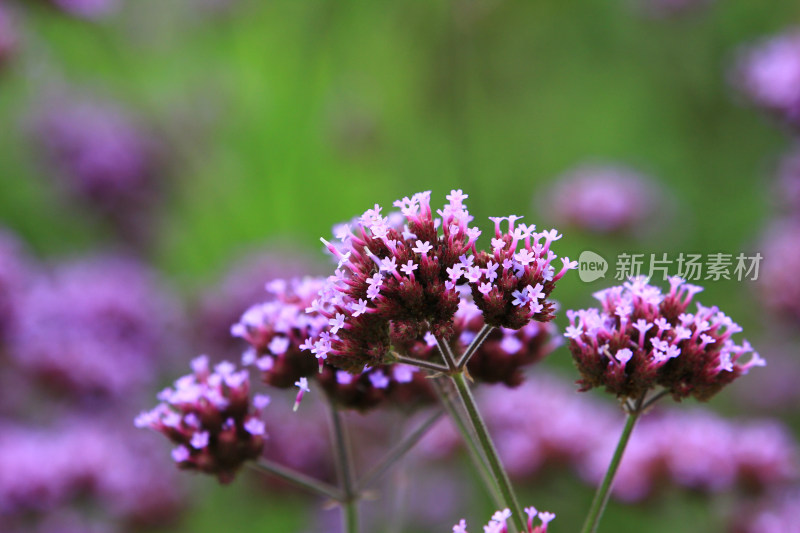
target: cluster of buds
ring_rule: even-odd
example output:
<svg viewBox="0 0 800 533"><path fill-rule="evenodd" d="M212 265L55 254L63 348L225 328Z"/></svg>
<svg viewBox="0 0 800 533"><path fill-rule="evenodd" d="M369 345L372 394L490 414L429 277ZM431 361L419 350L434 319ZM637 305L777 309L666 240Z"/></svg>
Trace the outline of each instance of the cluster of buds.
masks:
<svg viewBox="0 0 800 533"><path fill-rule="evenodd" d="M520 329L496 328L489 333L469 360L467 369L471 377L478 382L493 383L502 383L512 387L520 385L524 379L523 369L527 366L539 362L562 343L555 326L552 322L543 323L532 321ZM455 353L462 353L481 331L484 325L482 313L468 295L462 298L454 318L455 335L450 339L450 345ZM437 340L428 332L422 341L411 343L402 350L418 359L427 360L437 357Z"/></svg>
<svg viewBox="0 0 800 533"><path fill-rule="evenodd" d="M538 511L533 507L527 507L524 510L528 517L526 530L522 533L546 533L549 523L554 519L556 515L550 512ZM495 512L487 525L483 527L484 533L509 533L507 522L511 516L511 512L508 508L503 510ZM452 533L468 533L467 528L466 521L462 519L459 523L453 526ZM534 526L534 522L538 516L542 524Z"/></svg>
<svg viewBox="0 0 800 533"><path fill-rule="evenodd" d="M419 193L395 202L401 213L383 217L379 204L365 212L355 224L355 233L348 223L335 229L336 244L322 240L338 261L338 267L309 309L327 318L331 326L318 336L309 338L304 344L317 358L349 371L356 372L387 361L391 345L417 341L429 332L436 338L448 341L456 334L453 319L459 305L461 288L468 289L488 326L519 329L532 320L551 321L554 305L548 298L558 280L578 264L563 258L564 267L557 273L551 263L556 257L549 245L561 236L554 230L536 233L535 227L516 223L521 217L494 217L495 233L490 251L477 251L476 244L482 230L467 225L473 220L462 201L468 197L458 190L447 196L449 202L434 217L430 205L430 192ZM509 224L506 233L500 230L504 220Z"/></svg>
<svg viewBox="0 0 800 533"><path fill-rule="evenodd" d="M730 337L742 329L716 307L705 307L698 303L696 313L687 312L693 296L702 289L676 277L670 278L670 292L664 295L659 288L649 285L646 277L636 277L623 284L595 293L603 308L567 312L570 324L564 335L570 339L569 348L581 376L581 391L601 386L620 398L638 400L656 386L662 386L676 401L691 395L703 402L754 366L763 366L766 362L755 352L746 363L740 359L753 349L746 340L739 346Z"/></svg>
<svg viewBox="0 0 800 533"><path fill-rule="evenodd" d="M261 418L262 410L269 404L269 397L256 394L251 401L249 375L245 369L237 371L234 364L227 362L218 363L212 371L207 356L201 356L192 361L193 373L180 378L175 382L174 387L165 389L158 396L162 403L153 409L138 416L135 423L138 428L148 427L160 432L178 446L172 450L172 457L180 468L199 471L217 476L222 483L231 482L238 469L244 462L257 459L261 454L266 436L264 423Z"/></svg>
<svg viewBox="0 0 800 533"><path fill-rule="evenodd" d="M328 397L342 407L365 410L378 406L389 399L397 406L412 405L434 398L424 375L411 365L395 364L366 368L355 374L332 367L304 350L306 339L324 334L331 324L329 319L309 306L326 284L325 278L308 278L292 280L274 280L266 285L271 300L251 307L231 329L232 334L245 340L250 346L243 356L243 364L256 366L266 384L279 388L299 387L298 403L308 388L308 379L317 379Z"/></svg>

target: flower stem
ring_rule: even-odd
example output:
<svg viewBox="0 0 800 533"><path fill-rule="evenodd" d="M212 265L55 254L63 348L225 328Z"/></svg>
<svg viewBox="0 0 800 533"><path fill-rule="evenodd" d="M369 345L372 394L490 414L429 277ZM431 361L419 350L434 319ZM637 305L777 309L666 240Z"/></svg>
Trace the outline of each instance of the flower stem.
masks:
<svg viewBox="0 0 800 533"><path fill-rule="evenodd" d="M466 447L472 463L483 482L485 488L493 500L494 505L499 508L503 507L503 500L496 482L492 475L487 461L479 446L476 444L474 435L465 419L465 416L459 408L453 401L444 385L446 382L439 379L432 380L434 388L447 412L454 423Z"/></svg>
<svg viewBox="0 0 800 533"><path fill-rule="evenodd" d="M265 459L261 459L256 463L251 463L251 468L283 480L319 496L329 498L335 501L340 501L342 496L338 489L328 484L274 462Z"/></svg>
<svg viewBox="0 0 800 533"><path fill-rule="evenodd" d="M512 512L511 519L518 531L526 531L526 526L523 517L522 509L519 504L508 477L483 419L479 412L475 401L463 373L457 373L450 376L455 385L456 389L487 460L493 477L499 488L506 505Z"/></svg>
<svg viewBox="0 0 800 533"><path fill-rule="evenodd" d="M394 361L397 362L413 366L423 369L443 373L449 370L447 367L431 362L409 357L403 356L398 354L394 354Z"/></svg>
<svg viewBox="0 0 800 533"><path fill-rule="evenodd" d="M343 532L348 533L359 533L358 516L358 494L356 490L354 470L349 439L339 409L331 401L330 408L332 429L336 459L337 471L341 485L342 493L341 503L343 510L342 516L343 522Z"/></svg>
<svg viewBox="0 0 800 533"><path fill-rule="evenodd" d="M457 363L457 368L462 369L466 366L470 359L481 345L486 338L487 338L494 328L488 325L484 325L459 359Z"/></svg>
<svg viewBox="0 0 800 533"><path fill-rule="evenodd" d="M595 495L581 533L595 533L601 518L609 499L614 478L619 466L624 452L636 422L641 414L642 410L643 397L637 403L635 408L628 413L627 420L605 476Z"/></svg>
<svg viewBox="0 0 800 533"><path fill-rule="evenodd" d="M419 442L435 424L445 412L438 408L432 415L425 420L421 425L394 447L387 454L379 463L363 476L358 485L359 490L365 489L372 484Z"/></svg>

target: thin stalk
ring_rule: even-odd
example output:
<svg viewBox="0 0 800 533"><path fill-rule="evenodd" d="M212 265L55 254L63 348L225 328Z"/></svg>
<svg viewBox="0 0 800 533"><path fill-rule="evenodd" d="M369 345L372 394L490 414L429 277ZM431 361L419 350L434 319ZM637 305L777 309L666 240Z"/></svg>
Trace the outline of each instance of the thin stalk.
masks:
<svg viewBox="0 0 800 533"><path fill-rule="evenodd" d="M443 385L444 382L437 379L432 380L435 390L441 402L451 419L455 424L460 436L466 447L472 463L483 482L483 484L497 508L503 508L503 501L498 487L490 471L487 461L480 448L477 444L464 415L445 389Z"/></svg>
<svg viewBox="0 0 800 533"><path fill-rule="evenodd" d="M436 372L445 373L449 371L448 367L431 362L409 357L394 354L394 360L397 362Z"/></svg>
<svg viewBox="0 0 800 533"><path fill-rule="evenodd" d="M458 369L462 369L466 366L470 359L488 336L494 328L488 325L484 325L462 355L456 365Z"/></svg>
<svg viewBox="0 0 800 533"><path fill-rule="evenodd" d="M663 390L655 395L651 398L646 401L642 406L640 410L642 412L644 412L662 398L669 394L669 390Z"/></svg>
<svg viewBox="0 0 800 533"><path fill-rule="evenodd" d="M526 531L522 510L490 435L465 378L463 373L457 373L450 376L455 385L456 389L487 460L492 474L502 494L505 504L512 512L511 520L518 531Z"/></svg>
<svg viewBox="0 0 800 533"><path fill-rule="evenodd" d="M338 489L326 483L268 460L262 459L255 463L250 463L251 468L260 472L276 477L318 496L324 497L337 501L341 501L342 495Z"/></svg>
<svg viewBox="0 0 800 533"><path fill-rule="evenodd" d="M405 437L401 442L394 446L380 462L363 476L358 485L358 490L362 491L367 488L379 478L392 466L399 460L420 441L440 418L444 413L443 409L438 409L430 416L416 429L410 434Z"/></svg>
<svg viewBox="0 0 800 533"><path fill-rule="evenodd" d="M343 495L340 500L342 505L343 531L347 533L359 533L358 516L358 494L356 490L354 467L348 435L339 410L332 402L330 405L331 421L337 469Z"/></svg>
<svg viewBox="0 0 800 533"><path fill-rule="evenodd" d="M442 340L438 337L435 337L436 342L439 350L447 366L448 371L453 372L457 371L457 367L452 349L449 344L446 340Z"/></svg>
<svg viewBox="0 0 800 533"><path fill-rule="evenodd" d="M581 533L595 533L611 494L611 490L615 476L634 427L643 410L642 407L644 396L638 400L634 409L628 413L627 419L615 451L603 480L595 495Z"/></svg>

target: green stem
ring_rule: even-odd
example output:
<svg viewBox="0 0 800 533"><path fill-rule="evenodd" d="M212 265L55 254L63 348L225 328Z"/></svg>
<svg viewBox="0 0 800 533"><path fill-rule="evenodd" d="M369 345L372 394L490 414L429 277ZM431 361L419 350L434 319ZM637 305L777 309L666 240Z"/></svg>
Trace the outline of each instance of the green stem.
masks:
<svg viewBox="0 0 800 533"><path fill-rule="evenodd" d="M457 373L450 376L455 385L456 389L487 460L492 474L500 490L506 505L512 512L511 519L518 531L527 531L521 508L502 463L472 394L463 373Z"/></svg>
<svg viewBox="0 0 800 533"><path fill-rule="evenodd" d="M343 529L345 533L359 533L358 516L358 494L356 489L354 469L349 440L339 409L331 402L330 406L331 420L337 469L343 495L341 502L342 507Z"/></svg>
<svg viewBox="0 0 800 533"><path fill-rule="evenodd" d="M454 402L444 387L445 382L438 379L431 380L435 390L441 402L451 419L454 423L466 447L472 463L483 482L483 484L497 508L503 507L503 498L488 465L487 461L479 446L475 443L475 437L471 431L465 419L465 416Z"/></svg>
<svg viewBox="0 0 800 533"><path fill-rule="evenodd" d="M299 472L295 471L277 463L265 459L261 459L256 463L250 463L251 468L266 474L276 477L319 496L329 498L335 501L340 501L342 496L338 489L328 484Z"/></svg>
<svg viewBox="0 0 800 533"><path fill-rule="evenodd" d="M581 533L595 533L609 499L614 478L633 429L642 411L641 407L643 402L643 398L637 402L635 409L629 412L626 422L610 464L603 480L596 493L583 527Z"/></svg>
<svg viewBox="0 0 800 533"><path fill-rule="evenodd" d="M439 364L404 356L398 354L394 354L394 361L427 370L444 373L450 370L446 367Z"/></svg>
<svg viewBox="0 0 800 533"><path fill-rule="evenodd" d="M466 366L470 359L492 331L493 327L488 325L484 325L462 355L457 364L457 368L461 370Z"/></svg>
<svg viewBox="0 0 800 533"><path fill-rule="evenodd" d="M440 419L444 412L438 408L430 417L392 449L386 456L361 479L358 485L359 491L366 489L372 484L419 442L422 438L433 426Z"/></svg>

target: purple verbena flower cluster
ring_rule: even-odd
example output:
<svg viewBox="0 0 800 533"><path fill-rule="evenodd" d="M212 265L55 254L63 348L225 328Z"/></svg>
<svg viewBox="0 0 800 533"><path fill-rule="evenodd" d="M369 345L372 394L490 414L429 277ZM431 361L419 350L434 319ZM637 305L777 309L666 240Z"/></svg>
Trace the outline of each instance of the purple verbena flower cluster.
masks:
<svg viewBox="0 0 800 533"><path fill-rule="evenodd" d="M263 450L266 433L261 414L269 402L269 397L256 394L251 401L249 374L246 370L237 370L235 365L228 362L219 363L211 370L207 356L201 356L192 361L193 373L176 380L174 387L165 389L157 396L163 402L150 411L142 413L135 421L136 427L148 427L160 432L178 446L171 451L173 459L181 469L196 470L217 476L221 483L232 482L237 470L247 461L257 459Z"/></svg>
<svg viewBox="0 0 800 533"><path fill-rule="evenodd" d="M567 312L571 324L564 335L570 339L569 348L581 376L581 390L602 387L621 398L639 399L656 386L662 386L676 401L691 395L701 401L707 400L721 389L754 366L763 366L766 362L755 352L745 364L741 356L753 351L747 340L738 345L730 338L742 329L716 307L705 307L698 303L694 314L687 310L694 295L702 289L675 277L670 278L670 292L663 295L660 288L649 285L645 277L636 277L623 284L595 293L603 308Z"/></svg>
<svg viewBox="0 0 800 533"><path fill-rule="evenodd" d="M550 512L540 511L533 507L527 507L524 510L528 517L526 531L523 533L547 533L548 525L555 518L555 514ZM508 533L508 528L507 521L511 516L511 512L508 508L503 510L495 512L487 525L483 527L484 533ZM452 533L469 533L467 530L466 520L462 520L452 528ZM534 526L534 521L538 518L541 523Z"/></svg>
<svg viewBox="0 0 800 533"><path fill-rule="evenodd" d="M389 399L394 406L410 406L432 400L432 393L424 375L414 367L402 364L389 364L373 367L365 367L361 372L353 373L331 367L322 359L316 359L303 348L308 338L322 335L330 326L329 318L313 309L308 309L319 293L328 283L325 278L306 278L290 280L275 280L266 284L271 299L248 309L231 329L233 335L244 339L250 346L243 356L243 364L256 366L266 384L280 388L297 387L304 393L309 379L317 379L330 399L344 407L365 410L382 404Z"/></svg>
<svg viewBox="0 0 800 533"><path fill-rule="evenodd" d="M323 241L338 260L338 267L310 309L327 318L331 327L316 337L310 337L303 346L321 359L343 369L356 372L386 361L393 343L415 341L430 331L435 337L448 340L455 334L453 320L460 299L459 287L468 287L488 326L518 329L532 320L545 321L552 319L553 303L547 299L558 281L569 269L578 266L564 257L564 267L557 273L551 263L557 257L550 249L551 243L561 237L555 230L536 233L535 227L517 223L521 216L494 217L495 231L491 251L478 251L475 244L482 231L468 225L473 219L462 202L468 197L459 190L448 195L449 202L434 217L430 205L430 192L419 193L395 202L402 214L383 216L380 205L366 211L355 224L355 234L348 223L335 230L336 244ZM508 223L506 232L500 230L503 221Z"/></svg>

